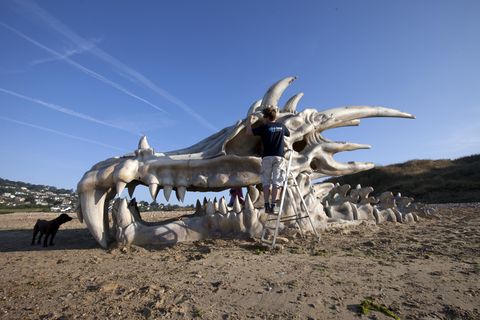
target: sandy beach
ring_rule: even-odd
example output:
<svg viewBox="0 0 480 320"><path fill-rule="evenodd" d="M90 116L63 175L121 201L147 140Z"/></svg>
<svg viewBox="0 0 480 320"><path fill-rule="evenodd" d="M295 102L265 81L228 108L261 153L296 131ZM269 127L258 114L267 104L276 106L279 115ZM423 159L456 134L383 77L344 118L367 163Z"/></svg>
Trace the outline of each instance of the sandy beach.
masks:
<svg viewBox="0 0 480 320"><path fill-rule="evenodd" d="M380 311L372 311L367 315L361 315L360 304L367 299L384 306L401 319L480 319L480 204L435 205L437 212L413 225L390 223L383 225L364 224L354 228L323 233L321 242L317 243L311 239L291 239L280 251L272 253L250 240L219 239L183 244L162 248L133 248L102 250L75 216L73 221L61 226L53 247L31 246L32 227L37 219L53 219L57 215L50 213L20 213L0 215L0 319L301 319L393 319Z"/></svg>

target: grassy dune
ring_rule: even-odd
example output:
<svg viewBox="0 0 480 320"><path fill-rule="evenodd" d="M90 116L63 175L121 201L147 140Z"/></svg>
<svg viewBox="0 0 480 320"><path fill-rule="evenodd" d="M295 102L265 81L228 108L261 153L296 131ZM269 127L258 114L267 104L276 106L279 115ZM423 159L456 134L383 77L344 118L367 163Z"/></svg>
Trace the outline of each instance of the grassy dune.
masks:
<svg viewBox="0 0 480 320"><path fill-rule="evenodd" d="M379 167L366 171L355 174L329 179L328 182L338 182L341 184L349 184L353 187L360 183L363 186L371 186L375 189L374 194L378 194L387 191L391 191L395 194L399 192L406 196L412 196L418 201L429 203L449 203L478 202L480 199L480 155L474 155L453 160L444 159L440 160L413 160L403 163Z"/></svg>

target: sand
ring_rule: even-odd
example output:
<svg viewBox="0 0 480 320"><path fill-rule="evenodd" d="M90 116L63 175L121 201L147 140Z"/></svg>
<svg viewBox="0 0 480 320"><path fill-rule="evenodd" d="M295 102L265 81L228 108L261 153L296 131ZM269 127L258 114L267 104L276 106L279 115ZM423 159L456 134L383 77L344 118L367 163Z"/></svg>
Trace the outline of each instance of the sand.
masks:
<svg viewBox="0 0 480 320"><path fill-rule="evenodd" d="M391 223L379 226L365 224L352 229L323 232L321 244L309 239L293 239L280 251L271 254L252 240L210 240L164 248L101 249L78 219L61 226L54 247L30 246L31 230L37 218L52 219L57 215L46 213L20 213L0 215L0 319L301 319L392 319L379 311L371 311L368 316L360 315L360 303L368 298L390 310L402 319L480 319L480 204L440 205L436 214L413 225Z"/></svg>

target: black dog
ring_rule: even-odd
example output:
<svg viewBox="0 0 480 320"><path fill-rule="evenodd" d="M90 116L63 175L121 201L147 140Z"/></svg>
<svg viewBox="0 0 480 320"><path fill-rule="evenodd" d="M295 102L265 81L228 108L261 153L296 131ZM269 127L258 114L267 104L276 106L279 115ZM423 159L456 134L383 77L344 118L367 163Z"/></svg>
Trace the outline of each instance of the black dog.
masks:
<svg viewBox="0 0 480 320"><path fill-rule="evenodd" d="M72 220L70 216L64 213L55 219L49 221L43 220L38 219L34 227L33 232L33 236L31 245L34 245L37 233L41 232L40 233L37 244L40 244L42 236L45 235L43 246L47 247L49 236L50 238L50 246L54 245L53 240L61 224L65 223Z"/></svg>

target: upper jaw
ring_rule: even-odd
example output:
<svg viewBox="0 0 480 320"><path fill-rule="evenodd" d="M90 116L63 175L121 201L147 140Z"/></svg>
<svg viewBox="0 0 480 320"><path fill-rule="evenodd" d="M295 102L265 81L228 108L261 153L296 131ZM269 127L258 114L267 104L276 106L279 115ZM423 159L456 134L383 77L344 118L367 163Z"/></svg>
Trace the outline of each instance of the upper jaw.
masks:
<svg viewBox="0 0 480 320"><path fill-rule="evenodd" d="M233 155L226 155L207 160L197 159L191 160L183 159L175 160L168 156L153 156L148 158L130 157L114 158L98 164L85 174L80 181L77 188L79 193L97 189L109 190L113 188L119 195L127 186L134 187L140 184L156 189L166 188L176 189L181 188L191 191L218 191L234 187L241 187L260 183L259 175L261 167L261 159L253 156L247 157L241 157Z"/></svg>

